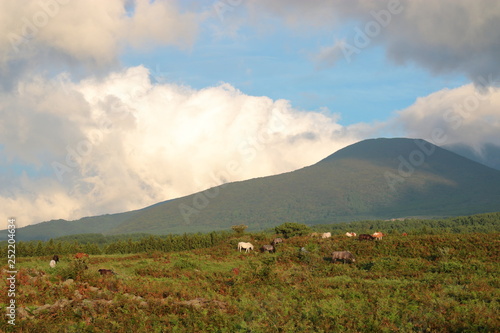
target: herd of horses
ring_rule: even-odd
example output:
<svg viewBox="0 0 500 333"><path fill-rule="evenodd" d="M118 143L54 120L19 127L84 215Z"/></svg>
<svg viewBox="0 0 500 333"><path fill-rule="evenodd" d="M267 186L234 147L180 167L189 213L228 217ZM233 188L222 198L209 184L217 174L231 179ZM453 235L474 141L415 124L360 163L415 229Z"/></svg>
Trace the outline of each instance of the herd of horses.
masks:
<svg viewBox="0 0 500 333"><path fill-rule="evenodd" d="M350 251L334 251L332 254L332 261L334 262L338 261L347 262L355 262L355 257ZM260 247L260 252L265 253L275 253L277 245L285 241L281 238L274 238L269 244L265 244ZM360 234L357 239L361 241L366 240L382 240L384 234L381 232L376 232L372 234ZM238 252L243 250L247 253L254 250L254 246L249 242L238 242ZM320 237L323 239L329 238L332 236L330 232L322 233L315 233L311 233L311 237ZM102 275L115 275L118 274L109 269L99 269L98 272ZM51 268L55 268L59 260L59 256L55 254L49 264ZM78 253L74 255L75 259L80 259L88 257L88 254L84 253ZM358 235L354 232L346 232L344 236L351 237L355 237ZM300 249L304 251L304 248Z"/></svg>
<svg viewBox="0 0 500 333"><path fill-rule="evenodd" d="M355 262L355 257L351 252L347 251L334 251L332 254L332 262L342 261L343 263L350 262ZM260 252L275 253L276 251L276 245L283 242L283 238L276 238L269 244L261 245ZM384 234L378 231L372 234L361 234L357 237L359 241L370 240L382 240ZM238 242L238 251L242 251L249 252L254 250L254 246L249 242ZM331 238L331 232L321 233L317 233L315 232L311 234L311 237L321 237L322 239ZM354 232L346 232L345 236L352 238L358 235Z"/></svg>
<svg viewBox="0 0 500 333"><path fill-rule="evenodd" d="M272 244L266 244L261 246L260 250L263 254L264 252L271 253L275 253L277 244L283 243L283 239L281 238L276 238L270 243ZM238 249L241 253L241 250L245 250L245 252L250 252L248 251L254 250L254 246L251 243L247 242L239 242L238 245Z"/></svg>

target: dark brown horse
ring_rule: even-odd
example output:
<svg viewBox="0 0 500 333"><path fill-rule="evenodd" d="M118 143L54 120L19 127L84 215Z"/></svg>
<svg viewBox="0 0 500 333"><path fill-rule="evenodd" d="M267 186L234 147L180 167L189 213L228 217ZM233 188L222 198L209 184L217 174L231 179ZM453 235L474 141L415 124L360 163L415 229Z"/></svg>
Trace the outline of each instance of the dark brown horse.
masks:
<svg viewBox="0 0 500 333"><path fill-rule="evenodd" d="M101 275L116 275L116 273L111 270L107 269L100 269L98 270Z"/></svg>
<svg viewBox="0 0 500 333"><path fill-rule="evenodd" d="M373 240L376 238L372 236L373 235L365 234L360 234L358 239L361 241L362 240Z"/></svg>

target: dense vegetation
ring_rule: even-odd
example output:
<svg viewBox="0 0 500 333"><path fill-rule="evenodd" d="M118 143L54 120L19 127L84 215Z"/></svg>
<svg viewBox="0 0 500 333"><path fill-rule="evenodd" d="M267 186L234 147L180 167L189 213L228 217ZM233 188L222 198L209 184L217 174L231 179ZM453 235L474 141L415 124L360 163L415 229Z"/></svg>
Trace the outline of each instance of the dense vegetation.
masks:
<svg viewBox="0 0 500 333"><path fill-rule="evenodd" d="M188 244L189 240L199 239L195 249L184 249L157 250L155 244L163 238L155 237L132 240L126 245L133 247L129 254L93 254L82 266L72 254L62 255L60 263L53 269L48 266L51 255L18 258L16 301L18 305L16 327L9 326L5 320L0 321L0 331L14 332L262 332L493 332L499 329L500 296L499 229L500 213L434 221L370 221L346 224L343 229L328 229L334 235L329 239L313 238L309 235L291 236L279 245L277 253L239 252L235 248L239 241L251 241L257 249L277 235L270 233L245 233L237 236L235 232L173 236L180 244ZM344 231L368 232L375 229L388 233L382 241L361 241L343 236ZM335 264L330 261L331 251L348 250L357 257L354 264ZM112 269L118 275L100 276L96 271L101 268ZM8 301L6 293L1 293L0 300L3 309ZM145 250L138 244L147 244L149 239L150 248ZM297 230L292 223L286 229ZM110 243L101 245L104 250ZM454 228L455 233L447 233Z"/></svg>
<svg viewBox="0 0 500 333"><path fill-rule="evenodd" d="M135 235L135 237L130 237L130 235L112 236L105 236L101 234L84 234L64 237L50 240L45 242L39 241L17 242L16 247L17 257L42 256L51 256L55 254L63 255L81 252L92 254L123 254L156 251L170 252L187 250L210 247L219 244L224 240L228 239L233 233L228 232L214 232L206 234L195 234L173 235L160 236L144 235ZM2 245L2 251L5 256L6 247Z"/></svg>
<svg viewBox="0 0 500 333"><path fill-rule="evenodd" d="M59 237L45 242L41 241L17 241L17 256L49 256L55 254L70 254L80 252L92 254L123 254L155 251L174 252L215 246L231 238L234 234L229 231L222 231L203 234L164 235L160 236L144 234L106 235L100 234L83 234ZM295 230L293 225L297 223L286 223L261 233L253 233L262 238L268 233L276 232L285 235L303 235L309 231L319 231L324 232L329 231L333 233L342 234L348 231L355 231L359 233L372 233L377 230L381 230L389 234L400 234L405 232L411 234L469 233L479 232L481 233L500 232L500 212L450 218L446 219L413 219L389 221L373 220L310 226L299 224L299 229ZM239 235L243 234L246 225L234 226L233 231ZM3 257L6 257L6 242L0 242Z"/></svg>

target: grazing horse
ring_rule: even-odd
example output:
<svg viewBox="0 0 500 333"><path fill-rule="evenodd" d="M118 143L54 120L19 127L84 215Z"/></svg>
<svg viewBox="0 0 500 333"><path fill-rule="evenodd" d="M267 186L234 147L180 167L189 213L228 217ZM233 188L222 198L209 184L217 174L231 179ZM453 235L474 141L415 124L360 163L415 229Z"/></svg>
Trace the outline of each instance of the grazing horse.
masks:
<svg viewBox="0 0 500 333"><path fill-rule="evenodd" d="M58 255L54 255L52 259L53 260L54 260L57 264L59 260L59 256Z"/></svg>
<svg viewBox="0 0 500 333"><path fill-rule="evenodd" d="M372 238L373 237L377 240L381 240L384 235L382 232L376 232L372 234Z"/></svg>
<svg viewBox="0 0 500 333"><path fill-rule="evenodd" d="M272 246L275 246L280 243L283 243L283 239L281 238L275 238L271 243Z"/></svg>
<svg viewBox="0 0 500 333"><path fill-rule="evenodd" d="M354 256L351 252L347 251L334 251L332 254L332 262L336 262L338 260L342 260L344 264L346 261L351 262L355 262L355 258Z"/></svg>
<svg viewBox="0 0 500 333"><path fill-rule="evenodd" d="M247 242L239 242L238 245L238 250L241 252L242 249L245 249L245 252L249 252L249 251L254 249L254 247L251 243Z"/></svg>
<svg viewBox="0 0 500 333"><path fill-rule="evenodd" d="M56 266L56 261L55 260L51 260L49 264L51 268L55 268Z"/></svg>
<svg viewBox="0 0 500 333"><path fill-rule="evenodd" d="M358 239L361 241L362 240L372 240L375 238L371 235L367 234L360 234Z"/></svg>
<svg viewBox="0 0 500 333"><path fill-rule="evenodd" d="M78 253L76 254L75 255L75 259L81 259L85 257L87 257L88 259L89 255L85 253Z"/></svg>
<svg viewBox="0 0 500 333"><path fill-rule="evenodd" d="M107 269L100 269L98 270L101 275L116 275L116 273L111 270Z"/></svg>
<svg viewBox="0 0 500 333"><path fill-rule="evenodd" d="M321 238L326 239L324 238L329 238L331 237L331 233L329 232L325 233L323 233L321 234Z"/></svg>
<svg viewBox="0 0 500 333"><path fill-rule="evenodd" d="M355 237L358 235L354 232L346 232L345 236L346 235L348 237Z"/></svg>
<svg viewBox="0 0 500 333"><path fill-rule="evenodd" d="M274 253L275 251L275 247L272 245L266 245L268 244L264 245L260 248L260 250L263 254L265 252L272 253L270 252Z"/></svg>

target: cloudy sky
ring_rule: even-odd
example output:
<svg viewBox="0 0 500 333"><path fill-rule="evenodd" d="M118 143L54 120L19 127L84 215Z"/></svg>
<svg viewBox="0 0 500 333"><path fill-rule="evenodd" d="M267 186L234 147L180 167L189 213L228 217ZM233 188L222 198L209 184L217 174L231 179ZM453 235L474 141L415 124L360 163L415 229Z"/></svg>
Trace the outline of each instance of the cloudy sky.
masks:
<svg viewBox="0 0 500 333"><path fill-rule="evenodd" d="M500 2L484 0L401 1L279 0L150 1L146 0L6 0L0 2L0 209L3 221L14 215L19 227L52 219L71 219L136 209L228 182L281 173L310 165L354 142L373 137L420 137L440 145L470 145L479 155L486 144L500 145Z"/></svg>

